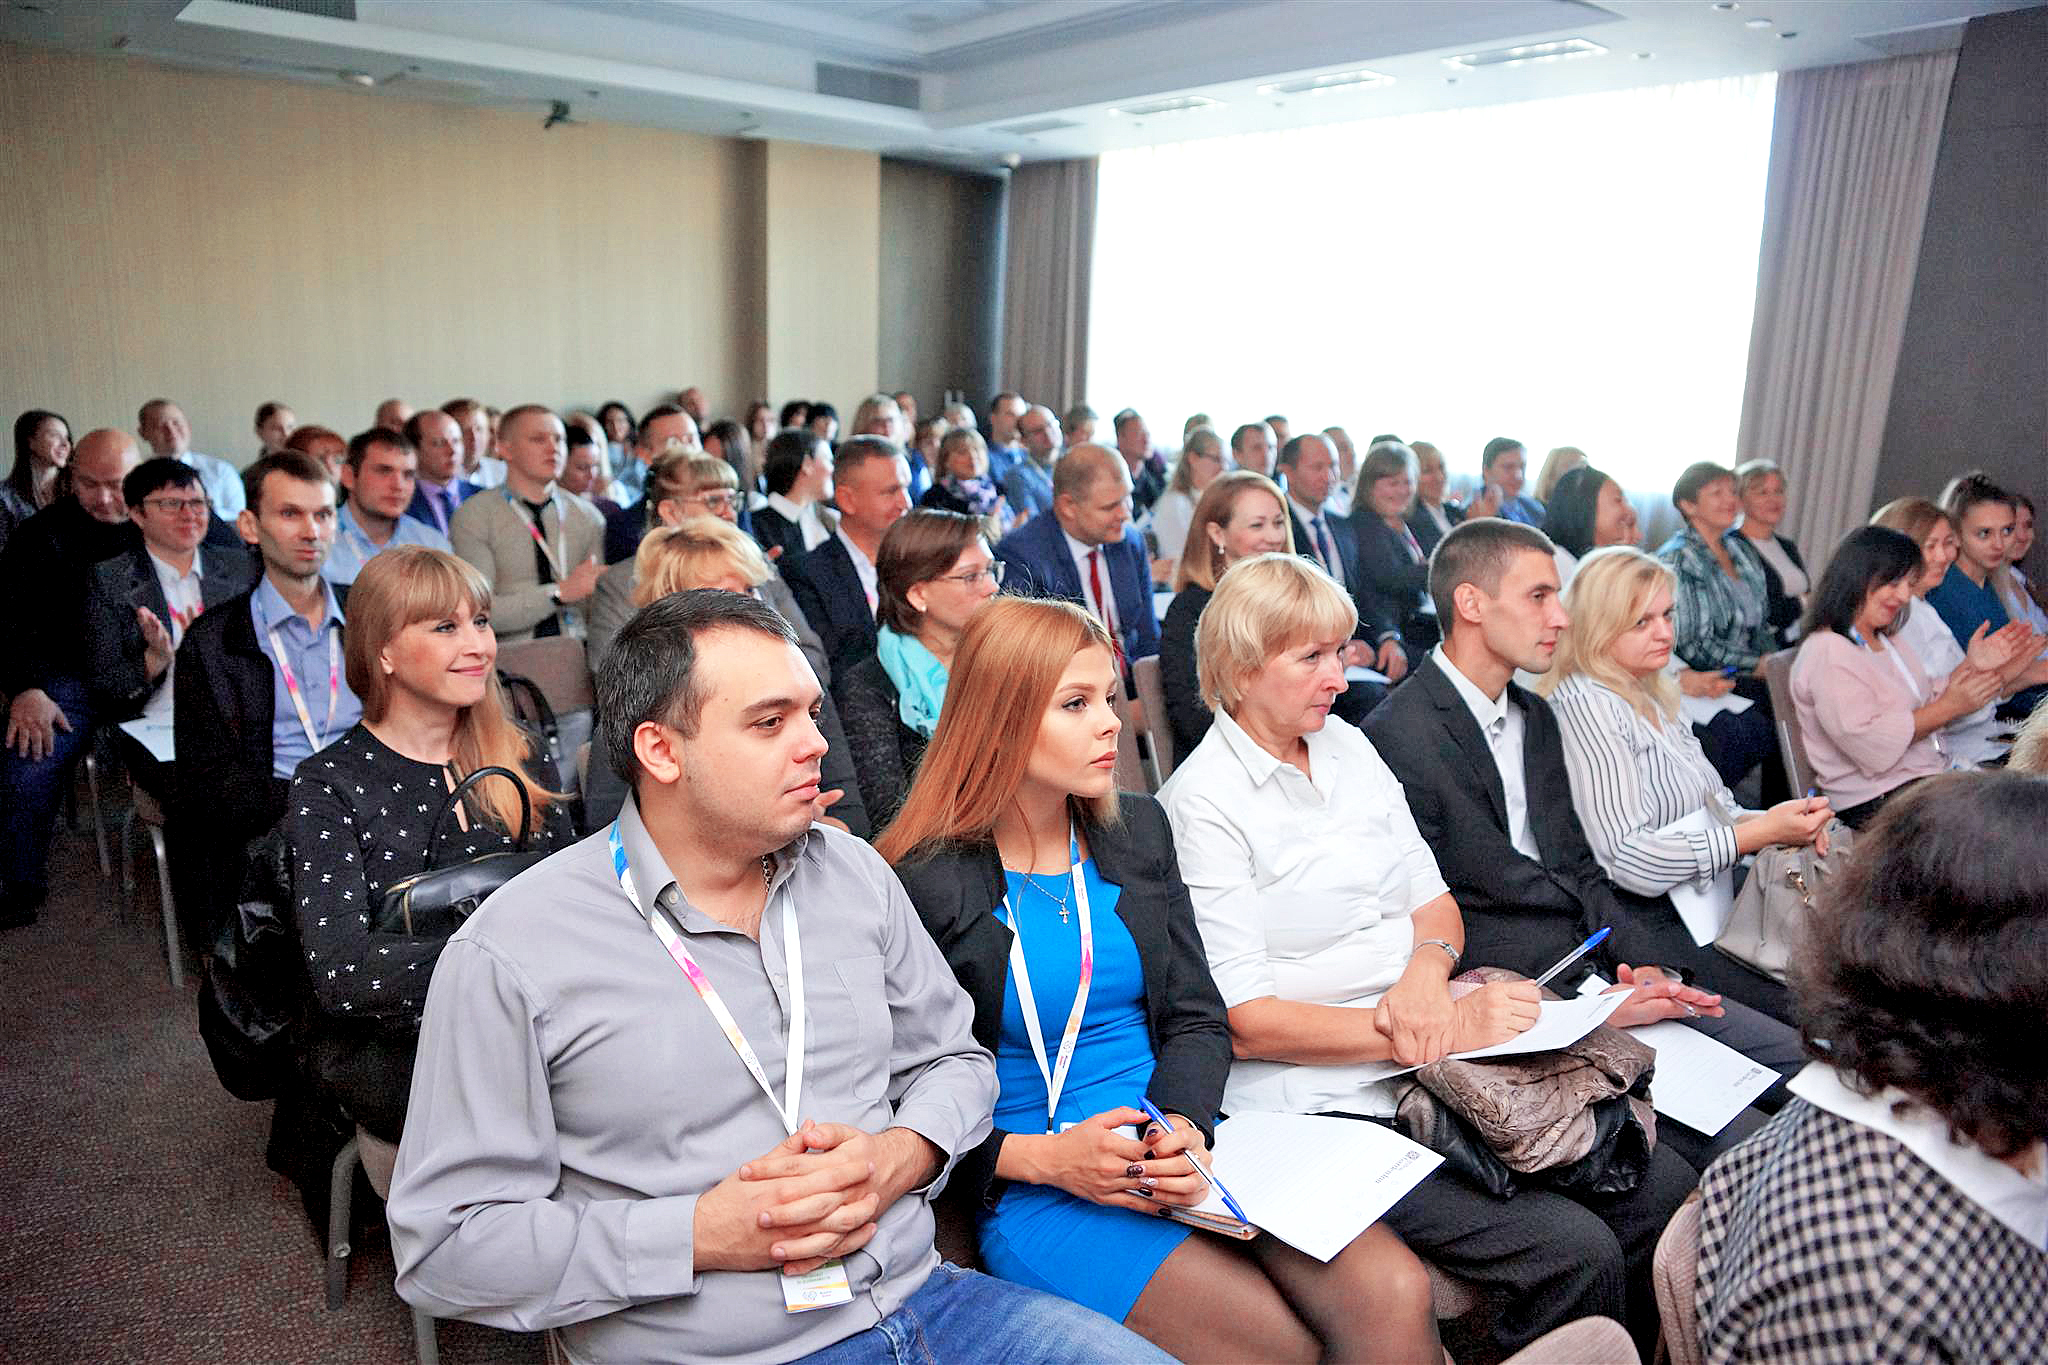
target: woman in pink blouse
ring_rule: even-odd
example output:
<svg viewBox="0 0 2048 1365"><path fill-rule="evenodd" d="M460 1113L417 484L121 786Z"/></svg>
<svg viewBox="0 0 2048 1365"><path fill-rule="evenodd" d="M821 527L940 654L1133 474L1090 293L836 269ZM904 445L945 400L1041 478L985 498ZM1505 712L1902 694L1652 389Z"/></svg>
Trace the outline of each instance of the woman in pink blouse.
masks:
<svg viewBox="0 0 2048 1365"><path fill-rule="evenodd" d="M1867 526L1851 532L1837 548L1812 599L1801 633L1806 637L1792 668L1791 688L1806 754L1829 801L1845 824L1860 829L1892 795L1915 780L1956 766L1939 732L1952 721L1980 707L1999 693L2000 679L1965 662L1942 679L1931 679L1926 665L1897 633L1923 565L1920 548L1910 537L1885 527Z"/></svg>

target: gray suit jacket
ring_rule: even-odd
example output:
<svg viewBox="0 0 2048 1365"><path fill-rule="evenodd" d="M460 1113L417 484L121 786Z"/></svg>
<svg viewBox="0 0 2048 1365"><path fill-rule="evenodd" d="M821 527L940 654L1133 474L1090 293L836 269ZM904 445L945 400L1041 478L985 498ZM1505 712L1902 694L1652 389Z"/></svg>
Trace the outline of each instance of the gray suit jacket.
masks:
<svg viewBox="0 0 2048 1365"><path fill-rule="evenodd" d="M500 489L489 489L466 499L451 520L449 531L453 552L482 572L492 589L492 622L501 643L531 639L534 628L559 610L539 577L531 525L523 509L515 509ZM540 526L565 575L592 557L602 561L605 524L602 514L587 500L556 488ZM587 601L564 614L563 633L581 637Z"/></svg>
<svg viewBox="0 0 2048 1365"><path fill-rule="evenodd" d="M132 550L92 565L87 601L86 637L90 672L87 682L110 718L123 719L138 715L168 674L150 677L145 664L146 645L135 609L146 608L170 629L170 611L160 582L146 550L138 544ZM257 575L254 555L208 544L198 549L203 608L210 610L250 589Z"/></svg>

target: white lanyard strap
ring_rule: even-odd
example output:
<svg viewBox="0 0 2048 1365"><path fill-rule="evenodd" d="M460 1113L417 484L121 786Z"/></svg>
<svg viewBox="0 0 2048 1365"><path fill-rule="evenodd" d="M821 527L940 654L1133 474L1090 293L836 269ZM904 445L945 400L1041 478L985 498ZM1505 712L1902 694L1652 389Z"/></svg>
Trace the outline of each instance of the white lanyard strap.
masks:
<svg viewBox="0 0 2048 1365"><path fill-rule="evenodd" d="M508 489L505 494L506 499L529 531L530 535L545 557L558 583L566 577L563 562L565 550L561 542L563 534L558 515L557 544L551 547L544 535L538 520L515 494ZM553 507L553 496L552 491L546 504Z"/></svg>
<svg viewBox="0 0 2048 1365"><path fill-rule="evenodd" d="M323 749L335 718L340 679L338 643L338 632L323 624L326 630L329 673L326 716L323 726L316 732L301 689L276 628L268 627L267 636L289 697L313 752Z"/></svg>
<svg viewBox="0 0 2048 1365"><path fill-rule="evenodd" d="M784 1097L778 1100L759 1060L737 1022L667 917L643 905L633 884L619 826L616 820L609 831L609 847L622 891L693 986L746 1069L777 1112L788 1133L795 1134L799 1124L806 1041L806 996L801 945L793 901L786 888L780 891L782 935L790 984Z"/></svg>
<svg viewBox="0 0 2048 1365"><path fill-rule="evenodd" d="M1048 1133L1058 1131L1056 1111L1070 1069L1091 988L1093 969L1091 912L1078 852L1078 843L1070 822L1070 874L1072 892L1080 923L1080 952L1077 990L1059 1046L1056 1062L1049 1063L1043 1032L1030 981L1022 941L1021 916L1006 894L1004 904L1013 934L1009 964L1034 1059L1047 1088Z"/></svg>

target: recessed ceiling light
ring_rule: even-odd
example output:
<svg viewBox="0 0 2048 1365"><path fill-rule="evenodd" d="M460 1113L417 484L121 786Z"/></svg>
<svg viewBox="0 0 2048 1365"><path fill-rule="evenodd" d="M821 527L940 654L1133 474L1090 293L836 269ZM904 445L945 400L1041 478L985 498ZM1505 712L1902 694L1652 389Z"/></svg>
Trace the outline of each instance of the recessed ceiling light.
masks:
<svg viewBox="0 0 2048 1365"><path fill-rule="evenodd" d="M1633 53L1634 58L1638 60L1647 60L1653 58L1654 53L1646 51Z"/></svg>
<svg viewBox="0 0 2048 1365"><path fill-rule="evenodd" d="M1181 96L1122 107L1112 107L1107 112L1114 116L1142 117L1221 106L1222 102L1212 98L1200 96Z"/></svg>
<svg viewBox="0 0 2048 1365"><path fill-rule="evenodd" d="M1794 30L1780 32L1778 36L1782 39L1792 39L1799 36L1798 31Z"/></svg>
<svg viewBox="0 0 2048 1365"><path fill-rule="evenodd" d="M1257 87L1257 92L1265 95L1326 94L1338 91L1364 89L1392 83L1393 78L1370 70L1358 69L1284 82L1264 84Z"/></svg>
<svg viewBox="0 0 2048 1365"><path fill-rule="evenodd" d="M1724 12L1733 11L1740 7L1736 0L1715 0L1712 6L1715 10Z"/></svg>
<svg viewBox="0 0 2048 1365"><path fill-rule="evenodd" d="M1525 45L1456 56L1443 59L1447 65L1463 69L1475 69L1489 67L1506 67L1604 54L1609 50L1582 37Z"/></svg>
<svg viewBox="0 0 2048 1365"><path fill-rule="evenodd" d="M1744 21L1746 27L1754 29L1762 29L1772 27L1772 22L1769 18L1755 17Z"/></svg>

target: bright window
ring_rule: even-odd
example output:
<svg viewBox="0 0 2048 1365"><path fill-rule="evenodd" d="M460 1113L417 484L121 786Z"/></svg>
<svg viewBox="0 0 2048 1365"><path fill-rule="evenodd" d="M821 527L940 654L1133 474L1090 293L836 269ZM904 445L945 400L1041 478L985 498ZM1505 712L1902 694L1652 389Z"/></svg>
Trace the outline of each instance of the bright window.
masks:
<svg viewBox="0 0 2048 1365"><path fill-rule="evenodd" d="M1222 431L1273 412L1289 415L1296 432L1340 423L1359 441L1382 430L1438 444L1456 475L1476 474L1480 449L1493 435L1515 436L1530 449L1530 482L1550 446L1576 445L1632 490L1665 490L1688 462L1733 458L1743 392L1776 80L1766 75L1209 140L1104 154L1101 158L1087 396L1100 411L1135 405L1167 445L1190 412L1210 412Z"/></svg>

